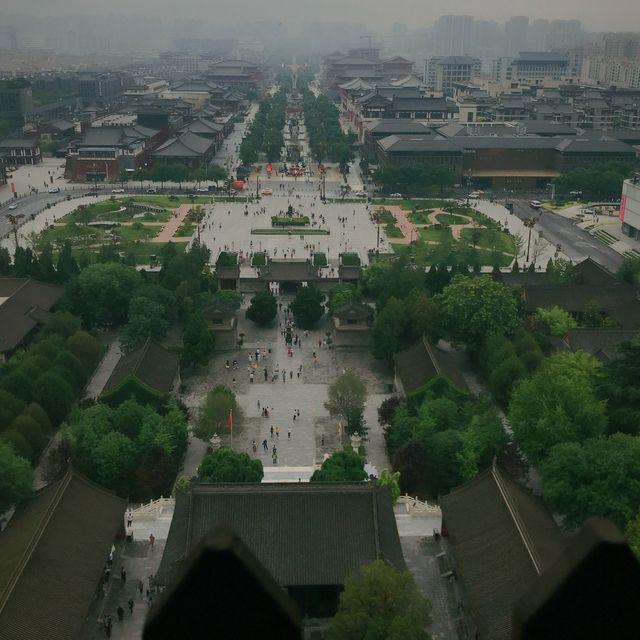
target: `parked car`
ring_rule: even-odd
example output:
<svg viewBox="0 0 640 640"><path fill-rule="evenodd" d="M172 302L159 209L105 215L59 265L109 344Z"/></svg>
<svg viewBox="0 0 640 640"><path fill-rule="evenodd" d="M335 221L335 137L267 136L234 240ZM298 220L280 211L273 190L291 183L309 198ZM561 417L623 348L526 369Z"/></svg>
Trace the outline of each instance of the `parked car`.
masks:
<svg viewBox="0 0 640 640"><path fill-rule="evenodd" d="M209 192L209 188L205 187L199 187L194 190L198 193L207 193Z"/></svg>
<svg viewBox="0 0 640 640"><path fill-rule="evenodd" d="M535 200L531 200L529 203L530 207L534 209L540 209L542 205L543 204L539 201Z"/></svg>
<svg viewBox="0 0 640 640"><path fill-rule="evenodd" d="M48 193L53 194L61 192L59 187L53 187L48 190Z"/></svg>
<svg viewBox="0 0 640 640"><path fill-rule="evenodd" d="M368 196L368 194L366 192L362 191L363 192L358 192L354 195L358 198L367 198Z"/></svg>
<svg viewBox="0 0 640 640"><path fill-rule="evenodd" d="M155 188L148 188L146 191L147 194L155 194L157 193L157 189Z"/></svg>
<svg viewBox="0 0 640 640"><path fill-rule="evenodd" d="M13 203L9 205L9 210L14 210L18 208L18 204L17 203Z"/></svg>
<svg viewBox="0 0 640 640"><path fill-rule="evenodd" d="M389 195L390 198L395 199L402 199L402 194L400 193L393 193Z"/></svg>
<svg viewBox="0 0 640 640"><path fill-rule="evenodd" d="M480 192L476 191L472 192L471 192L468 197L473 199L477 199L481 197L482 194Z"/></svg>
<svg viewBox="0 0 640 640"><path fill-rule="evenodd" d="M270 188L265 188L260 191L260 194L266 196L271 195L273 194L273 190Z"/></svg>
<svg viewBox="0 0 640 640"><path fill-rule="evenodd" d="M119 193L117 194L125 193L125 190L122 188L116 188L111 190L111 193Z"/></svg>

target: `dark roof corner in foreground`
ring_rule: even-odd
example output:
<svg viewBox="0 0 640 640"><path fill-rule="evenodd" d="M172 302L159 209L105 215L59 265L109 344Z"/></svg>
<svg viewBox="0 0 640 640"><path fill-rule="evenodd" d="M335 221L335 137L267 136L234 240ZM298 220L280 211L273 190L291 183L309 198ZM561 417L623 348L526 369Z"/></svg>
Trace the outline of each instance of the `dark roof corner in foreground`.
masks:
<svg viewBox="0 0 640 640"><path fill-rule="evenodd" d="M122 525L127 502L69 469L64 477L40 490L17 510L6 528L0 535L0 638L63 640L79 637L96 589L101 579L105 561L118 530Z"/></svg>
<svg viewBox="0 0 640 640"><path fill-rule="evenodd" d="M267 636L284 640L298 640L301 636L301 622L298 607L236 534L226 527L220 527L207 535L180 568L171 585L161 596L156 606L152 608L145 624L143 640L172 640L176 638L234 638L238 640ZM225 612L221 615L211 615L212 611Z"/></svg>

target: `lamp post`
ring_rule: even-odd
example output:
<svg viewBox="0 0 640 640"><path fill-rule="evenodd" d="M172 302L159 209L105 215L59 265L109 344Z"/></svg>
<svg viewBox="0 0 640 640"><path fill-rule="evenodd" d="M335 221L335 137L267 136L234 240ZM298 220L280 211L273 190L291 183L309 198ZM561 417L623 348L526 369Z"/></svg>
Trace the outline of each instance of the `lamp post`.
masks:
<svg viewBox="0 0 640 640"><path fill-rule="evenodd" d="M531 235L532 230L536 223L536 220L532 217L528 217L523 221L524 225L528 228L528 237L527 246L526 260L527 264L529 260L530 245Z"/></svg>
<svg viewBox="0 0 640 640"><path fill-rule="evenodd" d="M467 189L466 204L469 205L469 198L471 186L471 181L472 173L470 168L467 172L467 181L466 183Z"/></svg>

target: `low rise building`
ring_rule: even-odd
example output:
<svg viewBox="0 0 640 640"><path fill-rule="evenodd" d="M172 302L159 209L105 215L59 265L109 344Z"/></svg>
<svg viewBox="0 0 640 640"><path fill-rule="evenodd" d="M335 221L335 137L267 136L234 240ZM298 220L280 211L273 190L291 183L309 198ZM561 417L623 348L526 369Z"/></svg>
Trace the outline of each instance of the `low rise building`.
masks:
<svg viewBox="0 0 640 640"><path fill-rule="evenodd" d="M41 152L39 140L35 137L30 138L24 137L10 137L0 141L0 156L3 156L5 164L14 165L35 165L42 162Z"/></svg>
<svg viewBox="0 0 640 640"><path fill-rule="evenodd" d="M624 181L619 213L623 233L628 236L635 239L640 239L640 174L634 177Z"/></svg>

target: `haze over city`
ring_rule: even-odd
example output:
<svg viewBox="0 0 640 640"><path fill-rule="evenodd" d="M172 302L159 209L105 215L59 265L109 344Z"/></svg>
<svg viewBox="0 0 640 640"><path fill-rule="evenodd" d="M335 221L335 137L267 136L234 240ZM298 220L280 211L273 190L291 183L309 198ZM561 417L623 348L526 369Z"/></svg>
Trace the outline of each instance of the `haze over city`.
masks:
<svg viewBox="0 0 640 640"><path fill-rule="evenodd" d="M461 1L382 0L0 0L0 640L166 640L200 638L315 640L397 639L432 640L637 639L640 574L640 0Z"/></svg>
<svg viewBox="0 0 640 640"><path fill-rule="evenodd" d="M635 0L616 0L606 3L595 0L542 0L533 4L525 0L506 2L502 0L491 0L480 3L473 3L466 0L450 0L444 8L442 3L417 0L401 0L391 3L350 0L346 2L327 0L321 3L302 3L291 0L273 0L269 2L258 2L254 0L217 0L211 3L203 0L185 0L178 3L167 0L144 0L133 3L123 0L113 0L106 5L95 0L57 0L53 3L43 3L39 0L5 0L0 8L3 13L30 15L43 18L48 15L143 16L169 21L176 19L193 19L204 25L234 24L243 22L280 21L286 28L293 28L305 22L355 22L378 28L396 22L405 22L414 28L427 27L441 14L461 14L472 15L478 18L503 22L511 15L527 15L534 19L580 19L586 29L593 31L616 30L631 31L640 21L640 10Z"/></svg>

